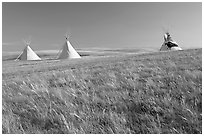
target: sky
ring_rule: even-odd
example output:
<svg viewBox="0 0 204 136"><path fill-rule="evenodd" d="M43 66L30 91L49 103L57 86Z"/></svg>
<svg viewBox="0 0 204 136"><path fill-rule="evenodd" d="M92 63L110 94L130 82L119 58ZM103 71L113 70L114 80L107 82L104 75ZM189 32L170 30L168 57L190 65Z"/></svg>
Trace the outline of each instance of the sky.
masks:
<svg viewBox="0 0 204 136"><path fill-rule="evenodd" d="M22 51L25 46L22 39L31 39L31 46L35 51L44 50L59 50L65 41L64 34L69 33L71 42L74 48L78 49L83 48L143 48L158 49L162 46L164 32L169 31L172 37L183 49L194 48L202 48L202 3L198 2L192 3L193 2L156 3L144 2L146 3L132 2L127 3L125 2L117 2L113 3L105 2L78 2L74 3L70 2L44 2L46 3L38 2L29 2L25 3L21 2L2 2L2 51Z"/></svg>

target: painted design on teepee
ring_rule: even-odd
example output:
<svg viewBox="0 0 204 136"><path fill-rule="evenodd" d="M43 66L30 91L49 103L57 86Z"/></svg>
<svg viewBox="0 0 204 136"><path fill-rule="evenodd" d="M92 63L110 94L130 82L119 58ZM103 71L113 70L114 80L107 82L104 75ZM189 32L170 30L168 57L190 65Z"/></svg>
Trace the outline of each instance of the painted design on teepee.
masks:
<svg viewBox="0 0 204 136"><path fill-rule="evenodd" d="M62 59L75 58L82 58L80 56L72 46L70 42L69 41L69 37L67 34L65 35L66 41L64 44L60 54L58 58L58 59Z"/></svg>
<svg viewBox="0 0 204 136"><path fill-rule="evenodd" d="M31 41L28 41L24 40L25 46L26 46L23 51L17 58L16 60L41 60L41 59L30 47Z"/></svg>
<svg viewBox="0 0 204 136"><path fill-rule="evenodd" d="M170 32L166 32L164 35L164 44L163 42L161 49L160 47L160 51L175 50L182 50L175 41L174 41L169 33Z"/></svg>

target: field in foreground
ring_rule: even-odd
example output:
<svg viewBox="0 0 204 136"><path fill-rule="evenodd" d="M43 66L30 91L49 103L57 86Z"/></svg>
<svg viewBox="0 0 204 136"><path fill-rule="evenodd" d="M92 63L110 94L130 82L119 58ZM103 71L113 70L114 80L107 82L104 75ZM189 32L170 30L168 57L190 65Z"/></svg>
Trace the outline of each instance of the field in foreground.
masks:
<svg viewBox="0 0 204 136"><path fill-rule="evenodd" d="M2 69L2 133L93 133L97 134L102 133L196 133L202 133L202 49L196 49L190 50L170 52L162 52L143 54L137 55L133 54L117 56L92 58L85 58L73 60L56 61L52 60L40 61L23 62L4 61Z"/></svg>

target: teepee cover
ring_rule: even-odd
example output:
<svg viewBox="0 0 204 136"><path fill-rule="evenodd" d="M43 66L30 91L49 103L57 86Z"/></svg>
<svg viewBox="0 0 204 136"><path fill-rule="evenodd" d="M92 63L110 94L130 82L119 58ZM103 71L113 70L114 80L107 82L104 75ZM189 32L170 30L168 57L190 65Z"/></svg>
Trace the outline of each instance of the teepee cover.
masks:
<svg viewBox="0 0 204 136"><path fill-rule="evenodd" d="M58 58L59 59L75 58L82 58L80 56L72 46L70 42L68 40L64 43L63 48Z"/></svg>
<svg viewBox="0 0 204 136"><path fill-rule="evenodd" d="M161 49L160 47L160 51L173 50L182 50L175 41L173 41L169 33L168 32L164 34L164 44L163 42Z"/></svg>
<svg viewBox="0 0 204 136"><path fill-rule="evenodd" d="M21 53L17 59L22 60L41 60L41 58L31 49L29 45L27 45L24 49L22 53Z"/></svg>

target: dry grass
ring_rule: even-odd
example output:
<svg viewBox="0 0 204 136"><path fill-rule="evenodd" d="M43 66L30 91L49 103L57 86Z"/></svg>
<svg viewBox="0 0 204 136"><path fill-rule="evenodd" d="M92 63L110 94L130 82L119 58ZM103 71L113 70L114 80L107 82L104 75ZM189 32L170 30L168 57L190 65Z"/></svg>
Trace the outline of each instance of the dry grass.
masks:
<svg viewBox="0 0 204 136"><path fill-rule="evenodd" d="M116 57L88 58L73 60L66 60L57 62L52 60L36 62L3 62L2 85L2 129L3 133L85 133L93 133L97 134L102 133L110 134L115 133L152 133L186 133L190 134L195 133L202 133L202 49L192 50L169 52L154 53L139 55L125 55Z"/></svg>

